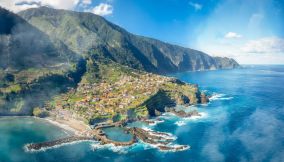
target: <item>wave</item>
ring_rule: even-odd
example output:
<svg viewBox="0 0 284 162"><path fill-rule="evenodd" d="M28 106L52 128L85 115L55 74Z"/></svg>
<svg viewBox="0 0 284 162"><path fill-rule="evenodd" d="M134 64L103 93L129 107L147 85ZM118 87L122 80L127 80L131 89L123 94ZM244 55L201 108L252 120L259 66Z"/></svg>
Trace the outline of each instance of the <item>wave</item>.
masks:
<svg viewBox="0 0 284 162"><path fill-rule="evenodd" d="M182 126L186 125L186 122L184 121L178 121L174 123L178 126Z"/></svg>
<svg viewBox="0 0 284 162"><path fill-rule="evenodd" d="M170 133L165 132L161 132L155 131L151 129L148 127L144 127L146 126L140 128L148 132L150 135L158 137L162 137L163 139L172 140L176 140L177 138L177 137Z"/></svg>
<svg viewBox="0 0 284 162"><path fill-rule="evenodd" d="M159 120L151 119L150 121L154 123L149 123L149 126L155 126L160 123L163 123L165 121L163 120Z"/></svg>
<svg viewBox="0 0 284 162"><path fill-rule="evenodd" d="M194 116L185 118L181 118L181 119L175 122L175 126L176 125L180 127L185 125L190 121L194 121L206 118L208 117L208 114L204 112L199 112L200 116Z"/></svg>
<svg viewBox="0 0 284 162"><path fill-rule="evenodd" d="M193 116L184 118L182 119L189 120L196 120L203 119L208 117L208 113L203 112L199 112L200 116Z"/></svg>
<svg viewBox="0 0 284 162"><path fill-rule="evenodd" d="M175 150L175 149L180 147L182 146L186 146L182 149L178 150L179 151L184 151L190 149L190 146L188 145L181 145L169 143L168 145L155 144L151 144L143 142L144 141L139 140L139 143L143 145L144 146L144 150L147 149L148 149L152 148L157 149L161 152L177 152L177 150ZM163 150L159 149L159 146L167 146L172 148L174 149L169 150Z"/></svg>
<svg viewBox="0 0 284 162"><path fill-rule="evenodd" d="M172 113L168 112L165 113L163 113L160 117L161 119L168 120L172 119L172 118L176 116Z"/></svg>
<svg viewBox="0 0 284 162"><path fill-rule="evenodd" d="M184 117L180 117L172 113L169 112L164 114L159 118L162 118L166 120L175 121L176 121L175 124L179 126L185 125L184 124L179 122L178 124L178 121L186 121L191 120L193 121L206 118L209 116L208 113L204 112L199 112L200 116L196 116L186 117L182 118Z"/></svg>
<svg viewBox="0 0 284 162"><path fill-rule="evenodd" d="M234 98L232 97L225 97L228 95L224 94L212 93L214 94L210 97L209 98L210 101L219 100L230 100Z"/></svg>
<svg viewBox="0 0 284 162"><path fill-rule="evenodd" d="M263 72L267 74L282 74L283 76L284 72L279 71L267 70L260 70L258 71Z"/></svg>
<svg viewBox="0 0 284 162"><path fill-rule="evenodd" d="M95 151L96 150L106 149L117 153L124 154L128 153L128 152L130 149L131 148L135 146L136 144L131 145L133 146L116 146L113 144L105 144L103 145L98 142L91 144L91 148Z"/></svg>

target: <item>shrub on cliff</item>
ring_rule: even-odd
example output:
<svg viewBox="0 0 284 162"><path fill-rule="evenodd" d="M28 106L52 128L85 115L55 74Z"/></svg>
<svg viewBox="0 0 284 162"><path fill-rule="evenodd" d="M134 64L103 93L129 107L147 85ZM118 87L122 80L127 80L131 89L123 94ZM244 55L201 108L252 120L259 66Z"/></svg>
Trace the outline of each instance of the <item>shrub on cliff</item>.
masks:
<svg viewBox="0 0 284 162"><path fill-rule="evenodd" d="M46 117L50 114L46 111L41 109L42 108L37 107L33 109L33 116L40 117L41 118Z"/></svg>

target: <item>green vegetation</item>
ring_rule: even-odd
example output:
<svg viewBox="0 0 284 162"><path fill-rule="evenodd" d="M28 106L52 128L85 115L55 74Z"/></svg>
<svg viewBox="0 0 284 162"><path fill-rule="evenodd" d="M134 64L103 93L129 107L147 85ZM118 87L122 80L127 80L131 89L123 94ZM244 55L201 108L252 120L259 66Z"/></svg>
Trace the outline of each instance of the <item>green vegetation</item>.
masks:
<svg viewBox="0 0 284 162"><path fill-rule="evenodd" d="M21 91L22 89L20 85L16 84L12 85L9 86L4 88L0 88L0 92L5 93L17 93Z"/></svg>
<svg viewBox="0 0 284 162"><path fill-rule="evenodd" d="M33 109L33 116L40 117L44 117L48 116L48 112L44 110L40 109L42 108L37 107Z"/></svg>
<svg viewBox="0 0 284 162"><path fill-rule="evenodd" d="M107 121L117 121L129 118L145 118L155 115L155 111L164 112L166 106L173 106L176 104L196 104L198 100L198 89L195 85L186 84L173 78L165 77L158 75L148 73L117 64L117 63L105 58L100 58L100 53L93 53L87 60L87 70L78 86L67 93L58 96L46 104L46 108L56 112L57 115L62 110L71 112L72 114L76 114L85 121L92 123ZM94 78L94 80L89 80L90 78Z"/></svg>

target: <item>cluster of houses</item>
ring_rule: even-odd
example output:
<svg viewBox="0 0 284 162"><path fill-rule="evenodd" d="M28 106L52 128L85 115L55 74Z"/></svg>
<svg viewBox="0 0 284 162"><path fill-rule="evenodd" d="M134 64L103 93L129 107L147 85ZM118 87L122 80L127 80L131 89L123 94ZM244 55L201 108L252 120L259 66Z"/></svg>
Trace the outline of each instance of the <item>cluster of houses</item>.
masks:
<svg viewBox="0 0 284 162"><path fill-rule="evenodd" d="M134 108L142 103L152 95L156 93L161 85L170 80L170 78L156 75L154 74L143 74L139 75L123 75L115 82L103 81L99 83L87 84L80 84L76 90L71 90L65 98L63 97L64 102L58 102L56 107L63 108L67 108L75 113L80 115L86 119L91 119L95 116L101 117L104 116L112 116L118 112L125 112L129 108Z"/></svg>

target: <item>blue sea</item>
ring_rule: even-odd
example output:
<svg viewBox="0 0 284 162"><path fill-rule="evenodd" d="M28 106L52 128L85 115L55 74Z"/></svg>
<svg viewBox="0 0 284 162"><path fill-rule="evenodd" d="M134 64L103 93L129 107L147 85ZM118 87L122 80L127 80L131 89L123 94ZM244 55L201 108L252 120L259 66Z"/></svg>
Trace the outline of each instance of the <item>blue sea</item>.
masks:
<svg viewBox="0 0 284 162"><path fill-rule="evenodd" d="M168 132L177 137L176 144L185 145L191 145L190 149L180 152L161 152L151 146L139 143L131 147L127 147L101 146L94 142L84 142L67 145L60 147L37 152L26 152L23 145L29 143L49 140L67 136L69 132L64 132L63 130L45 122L39 119L24 117L4 117L0 118L0 162L55 162L59 161L74 162L78 161L87 162L115 161L117 162L130 161L144 162L161 161L165 162L212 161L220 162L225 161L231 162L244 161L272 161L279 162L284 161L284 66L274 66L246 66L240 69L197 72L190 72L180 73L172 75L186 82L198 84L201 89L212 96L209 104L205 105L192 106L186 109L197 109L202 113L202 117L190 119L182 119L169 114L164 115L160 118L164 121L152 126L140 124L140 126L159 131ZM117 138L119 130L114 130L112 138ZM125 139L130 138L124 135ZM108 133L112 133L110 129Z"/></svg>

